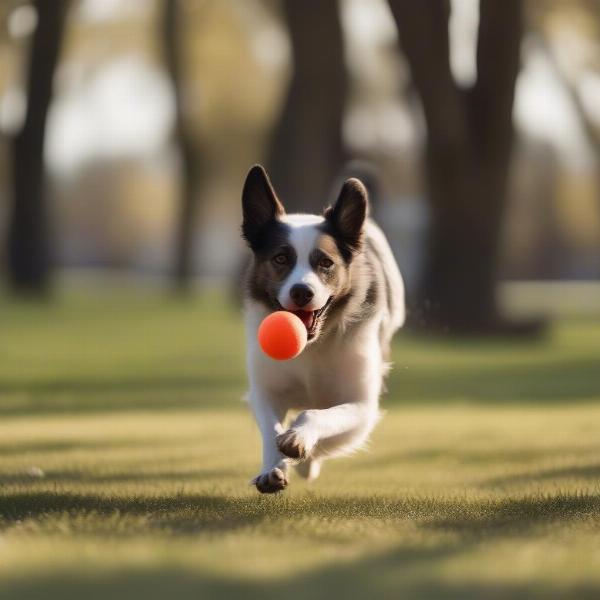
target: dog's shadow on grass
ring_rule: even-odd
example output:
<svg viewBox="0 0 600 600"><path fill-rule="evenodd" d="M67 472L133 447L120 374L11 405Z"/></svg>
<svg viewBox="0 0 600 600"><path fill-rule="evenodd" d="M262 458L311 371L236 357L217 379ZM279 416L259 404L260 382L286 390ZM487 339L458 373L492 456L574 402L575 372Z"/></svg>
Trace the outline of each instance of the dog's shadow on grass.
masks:
<svg viewBox="0 0 600 600"><path fill-rule="evenodd" d="M217 533L256 527L282 519L302 521L303 516L326 520L355 518L380 519L393 527L396 522L409 521L423 528L449 534L437 545L426 547L403 543L396 548L348 562L332 564L291 576L243 579L199 570L192 571L171 567L135 570L127 569L92 577L71 573L47 575L4 582L4 597L27 598L75 598L138 597L148 599L174 596L180 599L203 597L279 599L283 596L291 598L406 598L597 598L599 589L590 584L571 583L565 590L534 582L513 583L430 576L439 561L446 561L469 552L481 541L523 536L536 526L600 516L600 495L562 495L500 500L465 501L460 499L412 498L401 499L306 496L298 497L230 497L213 495L146 498L113 498L89 495L32 492L2 496L0 500L3 527L29 519L39 519L61 513L110 517L115 514L147 517L144 527L166 536L197 535L202 532Z"/></svg>

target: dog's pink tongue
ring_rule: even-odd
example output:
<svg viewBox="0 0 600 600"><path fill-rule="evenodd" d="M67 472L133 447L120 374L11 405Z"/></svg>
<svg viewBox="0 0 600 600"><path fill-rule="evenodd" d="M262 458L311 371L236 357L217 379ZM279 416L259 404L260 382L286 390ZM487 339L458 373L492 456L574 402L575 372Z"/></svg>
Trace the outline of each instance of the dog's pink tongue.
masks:
<svg viewBox="0 0 600 600"><path fill-rule="evenodd" d="M305 326L308 331L313 326L314 319L314 311L306 311L300 310L298 311L294 311L294 314L299 317Z"/></svg>

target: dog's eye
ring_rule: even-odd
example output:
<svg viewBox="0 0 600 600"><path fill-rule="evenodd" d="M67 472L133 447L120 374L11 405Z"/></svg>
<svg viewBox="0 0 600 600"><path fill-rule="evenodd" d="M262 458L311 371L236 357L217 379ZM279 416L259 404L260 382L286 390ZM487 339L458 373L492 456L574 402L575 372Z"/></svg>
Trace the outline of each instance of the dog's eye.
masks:
<svg viewBox="0 0 600 600"><path fill-rule="evenodd" d="M326 269L330 268L333 264L333 262L331 259L327 258L322 258L319 262L319 266Z"/></svg>
<svg viewBox="0 0 600 600"><path fill-rule="evenodd" d="M288 260L288 258L284 253L280 253L273 258L273 262L279 265L283 265L287 264Z"/></svg>

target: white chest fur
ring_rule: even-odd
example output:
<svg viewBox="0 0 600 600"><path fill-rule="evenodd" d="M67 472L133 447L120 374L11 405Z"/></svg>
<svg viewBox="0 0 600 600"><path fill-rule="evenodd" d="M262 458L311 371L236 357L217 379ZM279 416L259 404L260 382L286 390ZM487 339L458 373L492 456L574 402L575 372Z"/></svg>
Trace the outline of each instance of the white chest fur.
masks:
<svg viewBox="0 0 600 600"><path fill-rule="evenodd" d="M355 330L352 335L332 336L307 347L301 355L289 361L276 361L264 355L256 340L258 325L267 312L259 305L252 305L247 307L248 368L251 387L258 387L274 402L283 407L296 409L313 408L326 408L347 402L359 402L378 397L382 379L382 362L378 336L379 323L375 320Z"/></svg>

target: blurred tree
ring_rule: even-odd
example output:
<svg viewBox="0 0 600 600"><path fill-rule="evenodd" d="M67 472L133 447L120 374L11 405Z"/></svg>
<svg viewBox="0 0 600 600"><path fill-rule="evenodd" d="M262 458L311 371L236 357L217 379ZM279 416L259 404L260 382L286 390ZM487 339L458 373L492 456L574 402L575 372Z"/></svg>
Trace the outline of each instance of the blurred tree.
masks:
<svg viewBox="0 0 600 600"><path fill-rule="evenodd" d="M198 152L186 123L185 110L185 87L182 71L183 58L182 45L183 35L181 30L182 18L182 8L180 0L165 0L163 18L163 43L166 66L171 79L175 103L175 116L174 137L180 153L181 167L180 194L175 240L175 258L173 277L176 288L180 291L188 291L193 273L193 247L195 223L197 212L198 178Z"/></svg>
<svg viewBox="0 0 600 600"><path fill-rule="evenodd" d="M495 290L500 229L506 198L509 163L513 138L512 112L515 81L519 70L522 29L522 0L481 0L476 58L477 76L473 85L467 89L460 88L451 73L449 43L449 1L437 0L425 4L409 0L388 0L399 31L400 43L408 61L414 84L421 100L427 129L425 160L431 219L425 267L415 305L424 311L415 326L460 333L509 333L528 332L536 324L507 322L499 313Z"/></svg>
<svg viewBox="0 0 600 600"><path fill-rule="evenodd" d="M567 68L563 63L556 47L552 42L551 36L544 26L544 18L548 18L544 12L544 8L535 3L530 11L534 27L537 34L534 38L544 52L555 73L565 90L576 113L587 141L594 153L597 165L599 187L600 189L600 127L596 118L592 115L581 94L581 78L584 71L583 65L579 65L580 69ZM580 2L581 9L585 10L590 19L596 22L596 30L600 29L600 3L588 1ZM594 63L585 65L590 72L598 74L598 70L600 66L600 60L596 52ZM547 13L552 14L552 11L545 7ZM600 43L597 39L596 46Z"/></svg>
<svg viewBox="0 0 600 600"><path fill-rule="evenodd" d="M68 4L68 0L35 0L33 4L37 13L37 24L31 44L26 79L26 93L27 103L24 122L12 144L13 199L8 232L8 267L10 283L16 291L37 294L47 291L51 261L50 253L47 196L45 188L45 172L43 155L47 113L51 102L54 73L59 56Z"/></svg>
<svg viewBox="0 0 600 600"><path fill-rule="evenodd" d="M284 0L283 7L292 50L293 71L284 104L276 125L267 163L274 185L290 212L320 212L329 196L331 186L345 159L342 140L342 123L348 87L348 77L344 60L344 46L337 0Z"/></svg>

